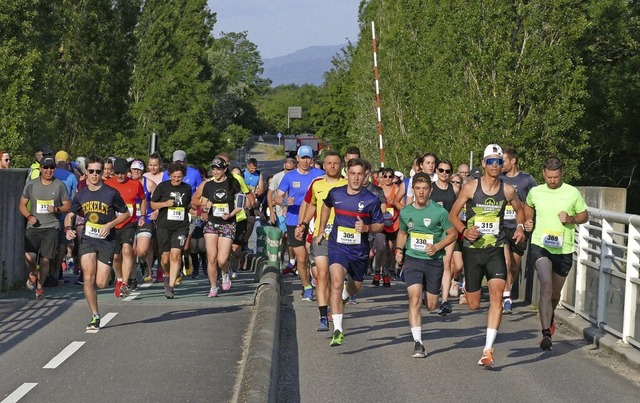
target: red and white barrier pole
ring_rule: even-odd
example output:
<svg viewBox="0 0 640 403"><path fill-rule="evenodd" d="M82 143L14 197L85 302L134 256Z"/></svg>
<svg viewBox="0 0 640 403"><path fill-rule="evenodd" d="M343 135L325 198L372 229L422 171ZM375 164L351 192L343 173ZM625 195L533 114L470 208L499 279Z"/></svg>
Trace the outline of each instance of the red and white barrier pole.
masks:
<svg viewBox="0 0 640 403"><path fill-rule="evenodd" d="M382 132L381 109L381 104L379 86L379 79L377 57L377 46L375 34L375 26L373 20L371 23L372 36L373 48L374 72L375 80L375 86L377 109L377 123L379 140L380 158L380 166L384 168L384 153Z"/></svg>

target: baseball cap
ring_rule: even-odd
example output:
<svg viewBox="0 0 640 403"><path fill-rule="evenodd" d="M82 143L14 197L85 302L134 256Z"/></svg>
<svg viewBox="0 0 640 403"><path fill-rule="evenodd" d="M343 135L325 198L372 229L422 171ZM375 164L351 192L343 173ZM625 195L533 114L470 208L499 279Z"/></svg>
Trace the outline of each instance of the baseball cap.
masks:
<svg viewBox="0 0 640 403"><path fill-rule="evenodd" d="M136 159L132 161L130 167L132 169L144 170L144 165L142 161L138 159Z"/></svg>
<svg viewBox="0 0 640 403"><path fill-rule="evenodd" d="M228 166L227 165L225 161L221 158L219 157L215 157L217 158L214 158L210 165L210 167L220 168L224 168Z"/></svg>
<svg viewBox="0 0 640 403"><path fill-rule="evenodd" d="M51 156L53 155L53 151L52 150L47 144L42 143L38 145L37 144L35 152L42 152L43 156Z"/></svg>
<svg viewBox="0 0 640 403"><path fill-rule="evenodd" d="M76 158L76 162L77 164L75 168L81 173L79 174L83 174L85 173L86 165L86 158L81 156Z"/></svg>
<svg viewBox="0 0 640 403"><path fill-rule="evenodd" d="M55 167L56 165L53 158L49 157L44 157L40 162L40 166L44 168L47 167Z"/></svg>
<svg viewBox="0 0 640 403"><path fill-rule="evenodd" d="M401 181L404 180L404 175L403 173L399 171L395 171L394 174L394 176L399 178Z"/></svg>
<svg viewBox="0 0 640 403"><path fill-rule="evenodd" d="M423 172L417 172L413 177L413 183L422 182L432 183L431 179L428 174L427 174Z"/></svg>
<svg viewBox="0 0 640 403"><path fill-rule="evenodd" d="M113 172L117 174L127 173L128 169L128 162L124 159L120 158L116 158L113 164Z"/></svg>
<svg viewBox="0 0 640 403"><path fill-rule="evenodd" d="M310 146L304 145L300 147L299 148L297 154L298 156L302 157L306 157L313 158L313 152Z"/></svg>
<svg viewBox="0 0 640 403"><path fill-rule="evenodd" d="M61 161L65 162L69 162L69 158L70 160L69 154L65 151L61 150L56 153L54 158L56 163Z"/></svg>
<svg viewBox="0 0 640 403"><path fill-rule="evenodd" d="M500 157L503 157L503 153L502 149L499 145L495 144L490 144L484 149L483 159L489 157L487 156L496 155Z"/></svg>
<svg viewBox="0 0 640 403"><path fill-rule="evenodd" d="M181 150L178 150L174 151L172 160L173 162L180 161L184 162L186 159L187 155L185 151Z"/></svg>

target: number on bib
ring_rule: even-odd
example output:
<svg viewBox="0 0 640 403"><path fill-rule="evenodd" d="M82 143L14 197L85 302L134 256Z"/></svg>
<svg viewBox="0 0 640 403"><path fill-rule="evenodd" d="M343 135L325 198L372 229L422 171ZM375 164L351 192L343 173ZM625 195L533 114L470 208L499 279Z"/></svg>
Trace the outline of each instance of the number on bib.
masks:
<svg viewBox="0 0 640 403"><path fill-rule="evenodd" d="M498 235L499 231L499 227L500 219L497 217L476 217L475 224L479 229L480 233L484 235Z"/></svg>
<svg viewBox="0 0 640 403"><path fill-rule="evenodd" d="M341 244L350 245L359 245L361 242L361 233L357 232L354 228L339 226L337 233L337 242Z"/></svg>
<svg viewBox="0 0 640 403"><path fill-rule="evenodd" d="M411 241L410 246L412 250L419 251L426 251L427 245L433 245L433 241L434 239L433 234L429 234L411 233Z"/></svg>
<svg viewBox="0 0 640 403"><path fill-rule="evenodd" d="M85 235L92 238L99 239L105 239L106 237L100 235L100 231L104 226L105 225L88 222L86 222L85 225Z"/></svg>
<svg viewBox="0 0 640 403"><path fill-rule="evenodd" d="M48 206L54 206L54 204L53 200L37 200L36 205L36 213L43 214L48 214Z"/></svg>
<svg viewBox="0 0 640 403"><path fill-rule="evenodd" d="M168 210L167 215L167 219L171 221L184 221L185 215L185 208L183 207L169 207Z"/></svg>
<svg viewBox="0 0 640 403"><path fill-rule="evenodd" d="M563 233L560 231L543 230L542 239L541 239L543 246L557 249L562 248L563 244Z"/></svg>
<svg viewBox="0 0 640 403"><path fill-rule="evenodd" d="M515 220L516 218L516 213L512 206L511 205L507 205L505 209L504 214L503 216L505 220Z"/></svg>
<svg viewBox="0 0 640 403"><path fill-rule="evenodd" d="M213 204L212 209L212 214L214 217L218 217L222 218L224 215L229 213L228 203L220 203L218 204Z"/></svg>

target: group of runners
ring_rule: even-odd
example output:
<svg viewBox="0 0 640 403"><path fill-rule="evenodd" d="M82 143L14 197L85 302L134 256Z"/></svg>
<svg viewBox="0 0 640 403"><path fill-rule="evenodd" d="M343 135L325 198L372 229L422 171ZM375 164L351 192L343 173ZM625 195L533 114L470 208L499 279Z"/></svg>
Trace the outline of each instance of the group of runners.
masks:
<svg viewBox="0 0 640 403"><path fill-rule="evenodd" d="M460 164L454 174L452 163L429 152L415 158L411 173L405 179L400 172L385 168L372 175L370 163L360 158L358 147L350 147L343 158L334 151L325 152L322 170L313 167L313 153L304 146L298 150L295 169L290 161L276 187L271 206L273 224L280 222L273 215L282 214L292 261L302 283L302 300L314 301L312 283L315 279L319 318L318 331L328 331L333 320L332 346L341 346L345 339L343 307L362 287L366 274L373 274L373 286L390 284L389 275L396 269L406 285L409 299L409 326L414 341L412 357L426 357L422 336L421 305L445 315L453 311L447 297L460 295L471 310L479 309L484 279L489 293L486 339L479 365L494 367L494 344L503 314L512 314L511 288L516 279L528 241L540 284L541 350L552 350L555 327L553 313L560 299L560 292L572 265L575 225L588 221L587 207L579 191L563 181L564 165L553 155L543 162L544 184L537 185L532 176L519 170L517 150L490 143L484 150L481 167L473 170L466 164ZM310 271L308 255L314 263Z"/></svg>
<svg viewBox="0 0 640 403"><path fill-rule="evenodd" d="M196 276L198 268L205 268L211 285L208 297L230 289L233 275L229 262L239 257L246 239L248 218L259 197L266 198L268 222L281 228L286 235L289 259L286 270L296 272L302 283L302 300L317 301L319 312L318 332L333 329L330 346L341 346L345 339L343 308L359 292L368 273L374 286L389 286L392 272L406 284L409 302L409 325L413 340L413 357L425 357L420 309L423 304L443 316L452 312L449 296L460 296L472 310L479 309L484 278L489 292L486 339L479 365L493 367L493 348L502 316L512 312L511 288L519 270L528 240L540 283L541 349L553 349L554 313L564 281L571 268L575 225L588 221L587 206L577 189L563 182L564 166L557 157L548 157L542 166L545 183L537 186L532 176L518 170L518 152L492 143L483 151L482 171L461 163L454 174L452 162L427 152L416 158L409 176L385 167L374 174L370 163L361 158L358 147L349 147L343 157L335 151L325 152L321 169L315 167L314 154L309 146L300 146L294 159L286 159L282 171L265 182L252 159L244 172L231 171L227 154L215 155L208 172L187 165L185 151L177 150L164 173L159 155L151 155L146 166L142 160L106 159L94 156L78 161L80 177L74 192L53 176L57 168L68 168L68 153L52 158L47 147L36 152L37 163L24 189L19 211L27 220L25 256L29 271L28 287L43 298L42 283L60 244L76 240L85 294L92 316L86 329L99 329L100 319L95 288L107 287L115 271L115 297L127 296L135 286L138 261L145 277L150 277L149 269L155 255L161 264L155 280L164 281L164 296L172 300L183 264L190 260Z"/></svg>
<svg viewBox="0 0 640 403"><path fill-rule="evenodd" d="M220 289L229 291L234 275L229 264L232 253L239 255L247 239L247 210L255 204L257 187L264 187L259 171L247 172L247 178L257 176L256 187L248 187L241 173L232 173L229 166L229 156L220 153L211 162L209 172L187 165L185 151L174 151L172 162L163 170L160 156L152 153L147 165L140 159L104 158L96 156L80 158L71 166L68 153L61 151L53 157L50 148L43 144L36 151L36 162L32 167L19 204L20 213L27 219L25 238L25 260L29 270L27 285L39 300L45 297L43 288L51 266L60 267L59 253L76 257L86 298L92 315L86 330L99 330L100 322L96 290L114 284L114 297L126 297L137 288L137 267L141 268L144 281L164 282L164 297L172 300L183 273L197 279L200 267L206 272L211 286L207 297L217 297ZM155 257L161 267L153 277L150 269Z"/></svg>

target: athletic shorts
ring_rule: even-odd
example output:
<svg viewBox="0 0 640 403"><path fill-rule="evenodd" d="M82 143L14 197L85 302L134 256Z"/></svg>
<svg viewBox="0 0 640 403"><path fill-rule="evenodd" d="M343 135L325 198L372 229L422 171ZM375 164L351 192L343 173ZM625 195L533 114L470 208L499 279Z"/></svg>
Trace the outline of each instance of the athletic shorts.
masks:
<svg viewBox="0 0 640 403"><path fill-rule="evenodd" d="M386 241L388 241L395 242L396 238L397 240L398 230L395 231L391 232L382 231L384 232L382 232L385 236Z"/></svg>
<svg viewBox="0 0 640 403"><path fill-rule="evenodd" d="M189 228L171 229L172 230L158 227L156 230L156 236L158 244L158 249L160 253L168 252L172 249L183 249L188 235Z"/></svg>
<svg viewBox="0 0 640 403"><path fill-rule="evenodd" d="M112 266L114 253L115 243L112 248L99 247L86 242L81 242L79 246L78 255L81 259L82 255L96 253L97 255L97 260L109 266Z"/></svg>
<svg viewBox="0 0 640 403"><path fill-rule="evenodd" d="M316 245L315 241L311 243L311 251L310 256L311 258L320 257L327 257L328 255L328 245L329 241L328 240L323 238L320 243L321 244Z"/></svg>
<svg viewBox="0 0 640 403"><path fill-rule="evenodd" d="M347 249L335 246L335 244L328 245L329 252L328 255L330 266L334 264L339 264L346 269L348 274L356 281L361 282L363 281L367 271L368 256L368 252L363 249Z"/></svg>
<svg viewBox="0 0 640 403"><path fill-rule="evenodd" d="M573 264L573 253L565 254L551 254L548 250L537 245L532 244L530 251L534 265L540 258L547 258L551 261L552 267L553 272L558 275L562 277L566 277L569 273L572 268Z"/></svg>
<svg viewBox="0 0 640 403"><path fill-rule="evenodd" d="M31 227L26 229L25 234L25 243L24 248L25 252L38 254L42 257L48 259L55 259L57 252L59 237L59 230L56 228L35 228Z"/></svg>
<svg viewBox="0 0 640 403"><path fill-rule="evenodd" d="M287 232L286 219L284 216L277 216L277 226L279 227L283 234L286 234Z"/></svg>
<svg viewBox="0 0 640 403"><path fill-rule="evenodd" d="M133 245L137 228L137 222L127 223L123 228L115 229L115 254L119 254L122 250L122 245L125 244Z"/></svg>
<svg viewBox="0 0 640 403"><path fill-rule="evenodd" d="M152 238L155 232L155 223L151 221L150 222L146 222L141 226L137 227L136 238L143 237L147 237Z"/></svg>
<svg viewBox="0 0 640 403"><path fill-rule="evenodd" d="M287 225L287 242L288 246L293 247L298 247L305 246L305 242L306 240L303 236L303 240L299 241L301 240L296 239L295 234L295 229L298 227L294 226L291 226Z"/></svg>
<svg viewBox="0 0 640 403"><path fill-rule="evenodd" d="M234 241L233 239L233 244L243 246L247 244L246 239L245 241L245 236L247 229L247 220L245 219L236 223Z"/></svg>
<svg viewBox="0 0 640 403"><path fill-rule="evenodd" d="M234 223L222 224L206 223L203 230L204 235L216 235L220 237L228 238L233 240L235 238L236 228L236 224Z"/></svg>
<svg viewBox="0 0 640 403"><path fill-rule="evenodd" d="M513 238L516 228L504 228L505 241L508 245L511 253L515 253L521 256L525 253L527 245L526 239L517 244Z"/></svg>
<svg viewBox="0 0 640 403"><path fill-rule="evenodd" d="M194 239L198 239L203 237L204 233L204 224L200 225L197 225L191 233L191 238Z"/></svg>
<svg viewBox="0 0 640 403"><path fill-rule="evenodd" d="M404 260L403 269L404 277L407 287L417 284L420 284L430 294L439 295L444 271L444 265L442 260L422 259L415 258L411 256L405 256Z"/></svg>
<svg viewBox="0 0 640 403"><path fill-rule="evenodd" d="M492 247L480 249L476 249L464 247L462 253L464 266L465 286L466 291L472 293L480 290L482 286L483 277L486 277L488 281L492 279L497 279L506 280L507 271L503 247Z"/></svg>

